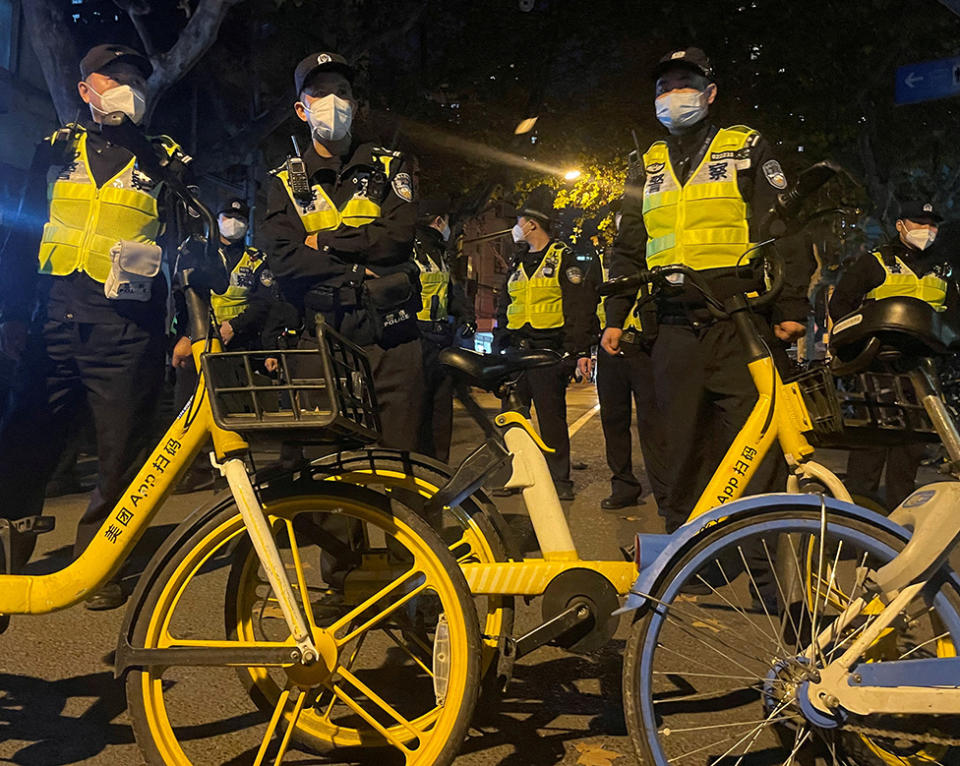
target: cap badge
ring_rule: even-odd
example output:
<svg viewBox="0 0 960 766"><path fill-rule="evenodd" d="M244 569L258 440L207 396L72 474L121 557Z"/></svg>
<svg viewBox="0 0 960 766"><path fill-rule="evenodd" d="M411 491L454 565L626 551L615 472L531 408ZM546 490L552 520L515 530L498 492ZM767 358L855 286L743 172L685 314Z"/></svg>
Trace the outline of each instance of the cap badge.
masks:
<svg viewBox="0 0 960 766"><path fill-rule="evenodd" d="M332 61L332 59L330 55L326 53L323 53L317 56L317 64L322 65L328 63Z"/></svg>
<svg viewBox="0 0 960 766"><path fill-rule="evenodd" d="M928 203L925 203L922 208L924 212L933 212L933 208L932 204Z"/></svg>
<svg viewBox="0 0 960 766"><path fill-rule="evenodd" d="M238 210L242 207L239 201L234 201L231 206L234 209Z"/></svg>
<svg viewBox="0 0 960 766"><path fill-rule="evenodd" d="M686 54L686 50L679 50L671 53L671 60L677 59L684 58Z"/></svg>

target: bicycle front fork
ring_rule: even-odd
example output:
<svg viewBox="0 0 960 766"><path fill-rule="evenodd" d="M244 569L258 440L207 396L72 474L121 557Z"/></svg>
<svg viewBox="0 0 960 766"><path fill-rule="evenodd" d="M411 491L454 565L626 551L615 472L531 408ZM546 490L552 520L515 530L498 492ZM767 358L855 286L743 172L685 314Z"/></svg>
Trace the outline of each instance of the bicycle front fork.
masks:
<svg viewBox="0 0 960 766"><path fill-rule="evenodd" d="M299 606L265 512L252 484L244 461L239 458L230 458L221 463L212 462L226 478L252 543L272 589L277 598L285 621L296 643L300 656L300 662L306 665L313 664L320 656L314 643L303 612ZM309 608L307 599L304 593L304 608Z"/></svg>

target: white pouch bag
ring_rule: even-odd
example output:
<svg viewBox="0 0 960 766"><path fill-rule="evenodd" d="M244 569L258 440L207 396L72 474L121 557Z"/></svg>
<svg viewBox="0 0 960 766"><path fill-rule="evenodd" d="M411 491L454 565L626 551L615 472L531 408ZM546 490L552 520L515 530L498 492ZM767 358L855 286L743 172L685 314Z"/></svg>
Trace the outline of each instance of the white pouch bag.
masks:
<svg viewBox="0 0 960 766"><path fill-rule="evenodd" d="M162 257L162 250L157 244L120 240L110 250L112 266L104 285L104 294L109 300L134 300L144 302L150 300L152 279L159 273Z"/></svg>

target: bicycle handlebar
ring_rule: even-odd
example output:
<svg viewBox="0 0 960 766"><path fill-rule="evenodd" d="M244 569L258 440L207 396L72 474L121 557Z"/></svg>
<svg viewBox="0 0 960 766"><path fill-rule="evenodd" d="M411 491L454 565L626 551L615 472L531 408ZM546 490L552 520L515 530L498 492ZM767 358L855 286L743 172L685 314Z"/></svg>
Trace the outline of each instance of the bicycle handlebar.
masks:
<svg viewBox="0 0 960 766"><path fill-rule="evenodd" d="M670 284L669 277L681 273L704 296L707 306L713 315L720 319L729 318L729 312L725 311L723 302L716 297L701 272L680 264L674 264L642 271L636 275L611 279L600 285L599 292L601 296L622 295L634 295L645 285L652 284L661 288ZM778 256L766 258L770 269L770 286L765 292L757 296L744 296L747 305L754 309L764 308L777 298L783 286L784 280L783 260Z"/></svg>

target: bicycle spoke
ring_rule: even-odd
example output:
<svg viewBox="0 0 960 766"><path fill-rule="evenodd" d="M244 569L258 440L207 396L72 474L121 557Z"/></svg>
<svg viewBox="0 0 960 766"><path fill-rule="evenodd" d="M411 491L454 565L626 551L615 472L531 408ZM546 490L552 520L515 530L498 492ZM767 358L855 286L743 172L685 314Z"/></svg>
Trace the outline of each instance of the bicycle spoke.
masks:
<svg viewBox="0 0 960 766"><path fill-rule="evenodd" d="M411 749L400 739L392 733L371 715L358 703L352 698L338 684L333 684L329 688L341 701L375 730L391 745L402 752L408 758L416 752Z"/></svg>
<svg viewBox="0 0 960 766"><path fill-rule="evenodd" d="M428 587L428 583L424 574L421 570L409 570L338 619L326 630L335 637L338 632L358 619L362 614L394 592L407 585L418 576L423 578L421 582L402 597L392 602L377 615L353 630L344 637L336 639L338 647L342 647L360 633L365 631L405 604Z"/></svg>
<svg viewBox="0 0 960 766"><path fill-rule="evenodd" d="M272 740L287 703L291 694L291 687L289 686L282 690L277 703L275 706L265 734L262 740L257 754L252 766L262 766L267 751Z"/></svg>
<svg viewBox="0 0 960 766"><path fill-rule="evenodd" d="M351 685L415 737L420 737L423 733L374 691L350 671L344 668L339 668L337 675Z"/></svg>
<svg viewBox="0 0 960 766"><path fill-rule="evenodd" d="M317 625L305 579L299 543L296 538L292 520L286 519L285 524L296 576L296 581L301 594L301 604L311 630L317 630Z"/></svg>
<svg viewBox="0 0 960 766"><path fill-rule="evenodd" d="M766 538L761 538L761 542L763 546L769 567L774 579L781 601L784 605L784 612L790 624L791 629L796 639L795 653L799 653L801 640L802 640L800 631L793 616L790 604L774 565L768 548Z"/></svg>
<svg viewBox="0 0 960 766"><path fill-rule="evenodd" d="M276 757L274 762L274 766L280 766L288 749L292 734L295 729L303 709L304 703L308 693L306 690L300 690L295 706L283 737Z"/></svg>

